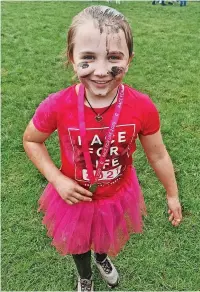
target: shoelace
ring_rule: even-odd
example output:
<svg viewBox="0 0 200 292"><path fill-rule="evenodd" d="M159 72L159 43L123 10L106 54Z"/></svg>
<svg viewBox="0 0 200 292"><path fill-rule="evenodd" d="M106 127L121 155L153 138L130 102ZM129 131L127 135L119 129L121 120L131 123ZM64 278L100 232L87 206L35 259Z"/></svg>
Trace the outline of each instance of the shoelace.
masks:
<svg viewBox="0 0 200 292"><path fill-rule="evenodd" d="M107 258L102 262L100 262L101 267L102 267L106 274L110 274L112 271L112 267L110 263Z"/></svg>
<svg viewBox="0 0 200 292"><path fill-rule="evenodd" d="M80 280L81 290L82 291L91 291L92 285L92 280L82 279Z"/></svg>

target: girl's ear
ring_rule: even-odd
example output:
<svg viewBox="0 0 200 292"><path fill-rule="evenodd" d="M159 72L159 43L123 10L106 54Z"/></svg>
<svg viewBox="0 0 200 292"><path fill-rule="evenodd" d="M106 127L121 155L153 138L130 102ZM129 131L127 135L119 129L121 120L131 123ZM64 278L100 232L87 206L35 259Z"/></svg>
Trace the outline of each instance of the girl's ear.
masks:
<svg viewBox="0 0 200 292"><path fill-rule="evenodd" d="M131 56L129 58L128 63L125 69L125 73L127 73L129 68L129 66L131 62L135 55L134 52L133 52Z"/></svg>
<svg viewBox="0 0 200 292"><path fill-rule="evenodd" d="M77 68L75 64L76 63L71 62L71 63L73 67L74 72L76 73L77 72Z"/></svg>
<svg viewBox="0 0 200 292"><path fill-rule="evenodd" d="M129 64L130 64L132 60L135 56L135 53L133 51L132 54L129 58Z"/></svg>
<svg viewBox="0 0 200 292"><path fill-rule="evenodd" d="M127 73L129 68L129 64L128 64L125 69L125 73Z"/></svg>
<svg viewBox="0 0 200 292"><path fill-rule="evenodd" d="M77 72L77 70L76 66L74 62L73 56L70 56L69 58L68 56L69 62L73 67L74 72Z"/></svg>

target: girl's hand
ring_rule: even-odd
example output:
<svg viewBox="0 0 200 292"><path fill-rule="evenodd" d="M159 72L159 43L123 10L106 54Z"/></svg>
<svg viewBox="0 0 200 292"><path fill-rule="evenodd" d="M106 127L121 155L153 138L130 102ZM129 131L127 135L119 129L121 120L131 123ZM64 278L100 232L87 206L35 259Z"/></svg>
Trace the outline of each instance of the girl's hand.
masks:
<svg viewBox="0 0 200 292"><path fill-rule="evenodd" d="M175 227L179 225L182 219L182 213L181 206L179 201L178 196L173 197L167 196L169 210L168 211L169 217L169 221L173 224L171 225L175 226Z"/></svg>
<svg viewBox="0 0 200 292"><path fill-rule="evenodd" d="M89 191L85 189L81 186L75 181L61 174L56 180L57 181L53 184L55 188L63 200L69 204L72 205L81 201L92 201L92 198L91 198L93 194Z"/></svg>

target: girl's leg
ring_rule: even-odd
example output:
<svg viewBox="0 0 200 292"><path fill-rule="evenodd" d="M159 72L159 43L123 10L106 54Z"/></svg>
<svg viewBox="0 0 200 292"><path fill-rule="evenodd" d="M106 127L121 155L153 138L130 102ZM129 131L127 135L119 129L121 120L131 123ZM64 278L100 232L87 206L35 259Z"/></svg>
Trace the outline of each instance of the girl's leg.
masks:
<svg viewBox="0 0 200 292"><path fill-rule="evenodd" d="M95 254L95 258L97 262L103 262L107 256L108 255L104 253L104 254L95 253L94 256Z"/></svg>
<svg viewBox="0 0 200 292"><path fill-rule="evenodd" d="M89 251L83 254L77 254L73 255L73 258L75 262L78 272L80 276L80 278L85 279L90 279L92 275L91 264L91 251Z"/></svg>

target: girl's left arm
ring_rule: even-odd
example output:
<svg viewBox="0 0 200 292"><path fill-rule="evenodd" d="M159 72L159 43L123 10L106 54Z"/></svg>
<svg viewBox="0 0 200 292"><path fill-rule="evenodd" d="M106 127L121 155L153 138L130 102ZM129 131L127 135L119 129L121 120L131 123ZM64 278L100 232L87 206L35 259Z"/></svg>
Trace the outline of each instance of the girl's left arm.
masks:
<svg viewBox="0 0 200 292"><path fill-rule="evenodd" d="M139 138L146 155L151 166L154 170L158 178L163 185L166 191L169 210L168 209L169 217L169 221L171 221L173 226L178 226L182 219L182 213L178 195L178 190L172 162L163 142L162 136L160 130L154 134L144 136L139 134Z"/></svg>

